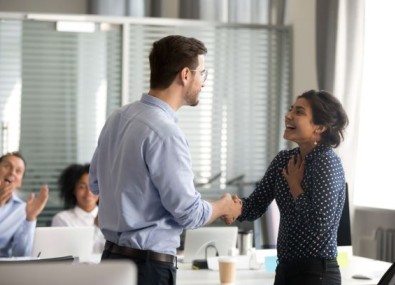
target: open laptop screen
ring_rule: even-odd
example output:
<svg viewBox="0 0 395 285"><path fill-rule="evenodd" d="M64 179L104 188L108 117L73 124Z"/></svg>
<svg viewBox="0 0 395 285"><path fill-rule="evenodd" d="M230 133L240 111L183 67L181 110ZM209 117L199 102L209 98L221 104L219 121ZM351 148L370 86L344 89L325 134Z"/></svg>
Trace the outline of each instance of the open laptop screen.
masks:
<svg viewBox="0 0 395 285"><path fill-rule="evenodd" d="M32 253L32 257L40 256L40 258L51 258L71 255L75 257L79 257L81 259L88 259L92 253L94 238L94 227L85 227L37 227L35 230Z"/></svg>

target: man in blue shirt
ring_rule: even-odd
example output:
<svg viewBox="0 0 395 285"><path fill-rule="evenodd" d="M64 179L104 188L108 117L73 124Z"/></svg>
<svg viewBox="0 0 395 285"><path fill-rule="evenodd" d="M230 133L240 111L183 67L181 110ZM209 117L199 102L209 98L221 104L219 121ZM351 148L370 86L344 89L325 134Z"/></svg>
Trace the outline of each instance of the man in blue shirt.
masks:
<svg viewBox="0 0 395 285"><path fill-rule="evenodd" d="M99 225L107 241L102 259L130 258L138 265L138 284L176 284L176 250L180 242L180 235L184 229L193 229L210 223L222 216L237 217L241 210L240 204L232 200L230 194L225 194L218 200L212 202L204 201L194 187L190 151L186 138L177 124L176 111L183 106L196 106L199 101L199 94L206 80L205 57L207 50L203 43L197 39L178 36L168 36L154 43L149 57L151 71L149 92L143 95L140 101L124 106L109 117L100 135L97 148L92 159L90 171L90 186L93 193L100 195L99 212Z"/></svg>
<svg viewBox="0 0 395 285"><path fill-rule="evenodd" d="M16 196L15 190L21 187L25 171L25 161L21 154L17 152L8 153L0 157L0 257L23 256L30 256L31 252L37 216L41 213L46 204L48 197L48 186L43 184L37 197L32 193L26 203Z"/></svg>

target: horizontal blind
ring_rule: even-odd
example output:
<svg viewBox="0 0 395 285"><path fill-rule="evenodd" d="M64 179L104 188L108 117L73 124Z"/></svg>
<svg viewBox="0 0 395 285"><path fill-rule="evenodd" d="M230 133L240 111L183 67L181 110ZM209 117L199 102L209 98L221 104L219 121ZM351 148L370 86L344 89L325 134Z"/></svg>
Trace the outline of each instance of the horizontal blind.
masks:
<svg viewBox="0 0 395 285"><path fill-rule="evenodd" d="M54 22L24 21L22 32L22 84L20 149L28 162L28 169L24 182L24 192L37 191L42 183L48 183L51 190L49 205L61 204L58 198L56 181L61 171L68 165L72 163L86 163L90 161L97 142L97 138L108 113L120 106L121 48L120 31L87 33L60 32L56 31ZM117 40L118 44L111 41Z"/></svg>
<svg viewBox="0 0 395 285"><path fill-rule="evenodd" d="M21 82L21 31L22 23L18 20L4 20L0 22L0 149L1 153L4 153L17 150L19 149L20 127L20 118Z"/></svg>

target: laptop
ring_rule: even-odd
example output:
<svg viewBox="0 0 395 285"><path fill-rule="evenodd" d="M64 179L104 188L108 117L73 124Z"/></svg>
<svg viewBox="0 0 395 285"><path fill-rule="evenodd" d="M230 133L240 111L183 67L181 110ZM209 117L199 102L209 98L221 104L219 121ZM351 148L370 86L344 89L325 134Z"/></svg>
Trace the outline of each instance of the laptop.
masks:
<svg viewBox="0 0 395 285"><path fill-rule="evenodd" d="M238 233L238 227L209 227L211 226L190 230L186 230L185 236L184 247L184 252L183 263L189 263L197 259L205 259L212 256L227 256L230 249L236 248L237 239ZM207 256L205 255L207 250Z"/></svg>
<svg viewBox="0 0 395 285"><path fill-rule="evenodd" d="M81 260L89 260L92 254L94 239L94 227L86 226L84 227L37 227L35 231L32 252L32 257L49 258L53 258L65 256L70 256L77 257Z"/></svg>
<svg viewBox="0 0 395 285"><path fill-rule="evenodd" d="M85 285L89 284L102 285L137 285L137 270L135 264L128 260L108 261L97 264L75 263L26 263L2 264L0 268L1 284L14 285L71 285Z"/></svg>

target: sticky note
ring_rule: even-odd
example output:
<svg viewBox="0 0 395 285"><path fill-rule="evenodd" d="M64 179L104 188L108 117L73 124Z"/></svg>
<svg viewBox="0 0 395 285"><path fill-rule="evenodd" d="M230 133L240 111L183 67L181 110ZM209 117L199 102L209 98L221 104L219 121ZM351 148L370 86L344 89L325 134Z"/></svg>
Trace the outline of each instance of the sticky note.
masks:
<svg viewBox="0 0 395 285"><path fill-rule="evenodd" d="M275 272L277 265L277 256L265 256L265 271L268 272Z"/></svg>
<svg viewBox="0 0 395 285"><path fill-rule="evenodd" d="M348 256L347 252L338 252L337 260L340 268L343 268L348 266L349 262Z"/></svg>

